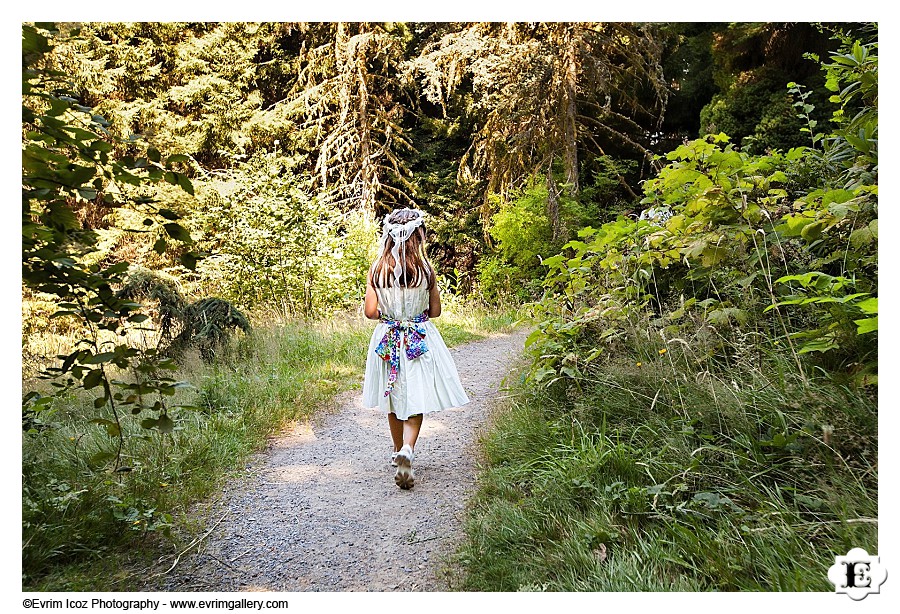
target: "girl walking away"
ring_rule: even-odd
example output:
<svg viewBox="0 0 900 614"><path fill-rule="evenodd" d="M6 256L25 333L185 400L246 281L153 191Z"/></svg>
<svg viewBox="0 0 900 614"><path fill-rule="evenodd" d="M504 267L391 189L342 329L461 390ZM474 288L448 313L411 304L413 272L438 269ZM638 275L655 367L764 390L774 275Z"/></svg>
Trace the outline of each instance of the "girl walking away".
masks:
<svg viewBox="0 0 900 614"><path fill-rule="evenodd" d="M413 462L415 445L426 413L467 404L469 400L461 384L455 364L439 332L430 319L441 315L441 306L435 272L425 253L424 212L403 207L385 217L378 257L369 271L364 310L366 318L379 320L369 344L363 390L363 404L368 407L378 407L387 414L394 450L390 463L396 467L395 481L401 489L411 489L414 484Z"/></svg>

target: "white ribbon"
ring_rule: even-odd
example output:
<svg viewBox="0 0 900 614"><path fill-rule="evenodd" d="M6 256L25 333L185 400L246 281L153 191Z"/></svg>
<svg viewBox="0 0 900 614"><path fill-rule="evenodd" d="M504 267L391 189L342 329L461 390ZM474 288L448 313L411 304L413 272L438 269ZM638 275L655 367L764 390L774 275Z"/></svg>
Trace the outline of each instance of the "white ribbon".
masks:
<svg viewBox="0 0 900 614"><path fill-rule="evenodd" d="M384 217L384 230L381 241L381 253L389 235L394 241L391 251L395 264L392 272L394 282L393 287L400 287L400 278L406 270L405 261L405 246L401 252L401 247L424 221L425 213L416 209L404 208L399 211L409 211L417 213L417 217L410 220L405 223L391 223L387 220L396 213L396 211Z"/></svg>

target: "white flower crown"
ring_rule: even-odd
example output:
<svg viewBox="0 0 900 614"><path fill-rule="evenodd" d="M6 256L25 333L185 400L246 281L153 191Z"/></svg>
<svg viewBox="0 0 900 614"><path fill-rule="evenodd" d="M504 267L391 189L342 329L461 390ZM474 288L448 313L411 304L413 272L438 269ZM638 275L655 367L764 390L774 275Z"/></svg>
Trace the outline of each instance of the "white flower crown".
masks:
<svg viewBox="0 0 900 614"><path fill-rule="evenodd" d="M389 235L394 241L391 251L395 265L392 272L395 284L395 286L399 285L399 279L405 269L405 249L401 252L400 247L415 231L418 227L423 226L426 213L418 209L404 208L392 212L386 215L383 222L383 232L381 240L382 249L385 244ZM388 221L391 216L402 211L406 211L416 213L417 215L405 223L392 223Z"/></svg>
<svg viewBox="0 0 900 614"><path fill-rule="evenodd" d="M384 236L389 235L397 242L402 242L408 239L414 230L423 224L426 216L426 212L416 209L408 208L404 208L393 211L385 216L383 223ZM417 214L415 217L404 223L392 223L388 220L398 212L409 212Z"/></svg>

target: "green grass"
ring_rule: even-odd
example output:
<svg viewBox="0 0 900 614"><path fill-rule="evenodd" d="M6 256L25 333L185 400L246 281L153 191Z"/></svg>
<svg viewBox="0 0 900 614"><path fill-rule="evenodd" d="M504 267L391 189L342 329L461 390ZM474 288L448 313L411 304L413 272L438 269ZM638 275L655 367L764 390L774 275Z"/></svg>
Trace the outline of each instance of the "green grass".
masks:
<svg viewBox="0 0 900 614"><path fill-rule="evenodd" d="M557 591L830 591L827 568L854 546L877 551L877 403L865 393L823 379L812 381L796 376L787 356L770 355L754 367L715 373L701 372L674 348L666 355L648 352L638 361L621 357L589 372L580 382L557 383L548 390L520 381L483 439L485 467L468 516L466 541L454 558L458 589L480 591L552 590ZM834 428L828 444L823 440L825 426Z"/></svg>
<svg viewBox="0 0 900 614"><path fill-rule="evenodd" d="M452 295L443 300L443 308L442 315L434 320L435 324L448 346L452 346L481 339L493 333L508 333L517 326L524 314L521 308L505 305L490 305L479 301L455 299Z"/></svg>
<svg viewBox="0 0 900 614"><path fill-rule="evenodd" d="M116 441L89 420L98 417L89 400L74 395L56 401L48 428L35 435L23 435L23 590L131 590L140 585L140 572L161 556L183 549L202 529L200 520L189 515L190 506L217 493L226 479L239 473L249 455L262 448L267 438L327 407L336 393L361 386L366 350L375 323L346 315L327 322L258 325L252 333L232 343L227 352L211 366L189 357L176 377L191 383L194 389L182 389L172 402L195 405L198 410L177 412L173 437L140 428L138 420L126 420L124 462L130 471L112 474L110 465L91 462L98 452L115 450ZM482 306L452 302L435 322L449 346L510 330L517 321L513 309L490 310Z"/></svg>

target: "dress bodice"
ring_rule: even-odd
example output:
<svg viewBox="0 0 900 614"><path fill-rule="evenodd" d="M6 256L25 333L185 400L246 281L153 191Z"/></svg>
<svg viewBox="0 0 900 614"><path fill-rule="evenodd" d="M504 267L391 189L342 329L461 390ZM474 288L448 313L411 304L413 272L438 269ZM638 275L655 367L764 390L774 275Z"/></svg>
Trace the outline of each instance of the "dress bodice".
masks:
<svg viewBox="0 0 900 614"><path fill-rule="evenodd" d="M401 287L374 288L378 299L378 307L383 315L395 320L408 320L420 314L429 307L429 291L427 285L423 283L422 285L407 288Z"/></svg>

